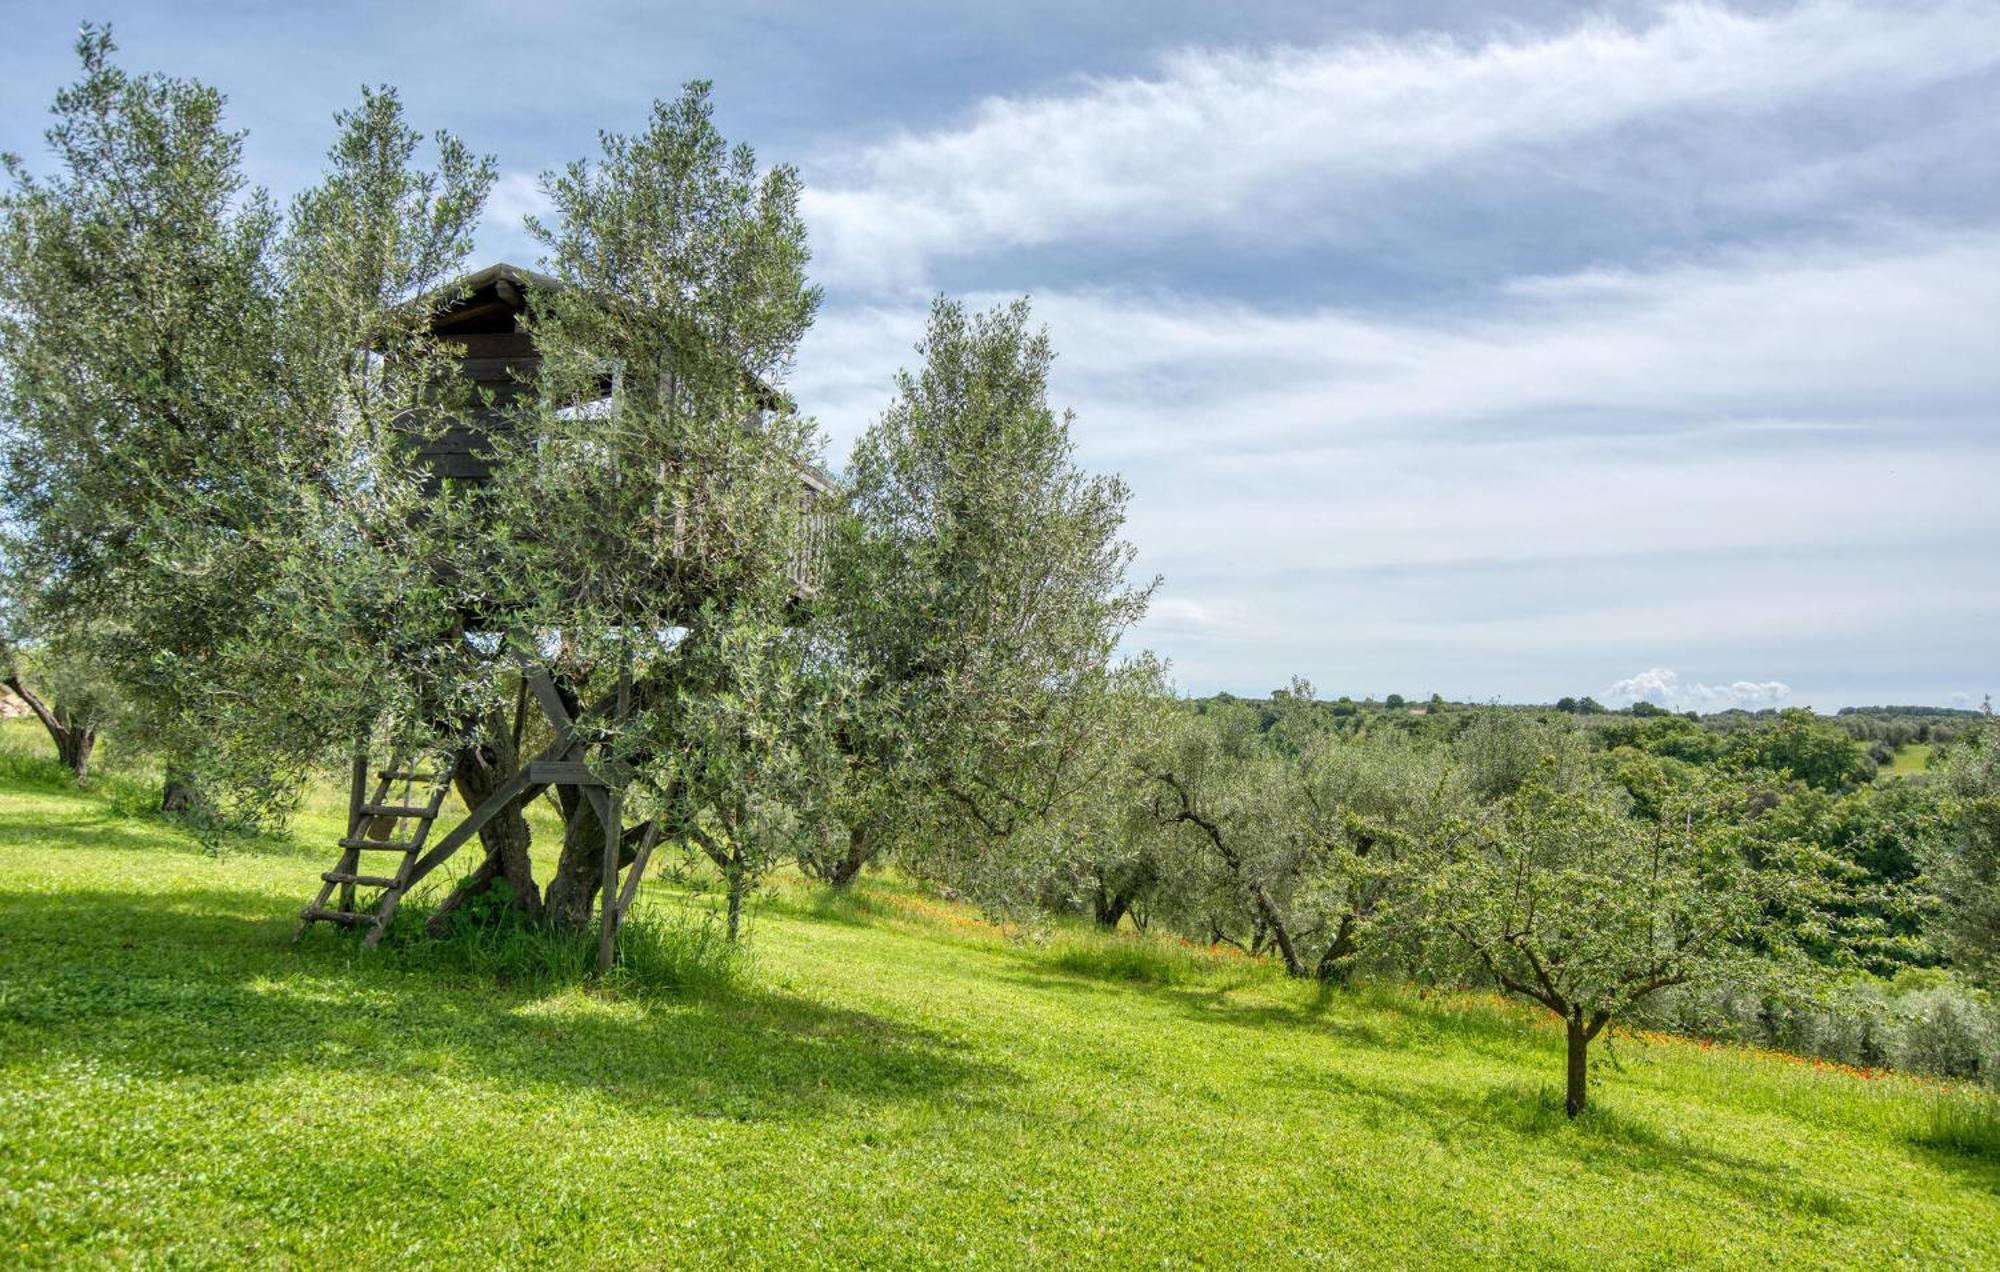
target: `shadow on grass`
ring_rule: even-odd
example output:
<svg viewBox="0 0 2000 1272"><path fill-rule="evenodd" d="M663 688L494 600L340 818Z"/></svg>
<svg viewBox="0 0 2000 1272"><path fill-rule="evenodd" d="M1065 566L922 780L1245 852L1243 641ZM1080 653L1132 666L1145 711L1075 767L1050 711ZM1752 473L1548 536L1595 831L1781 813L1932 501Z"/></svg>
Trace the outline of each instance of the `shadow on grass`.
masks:
<svg viewBox="0 0 2000 1272"><path fill-rule="evenodd" d="M1455 1048L1514 1064L1544 1044L1517 1019L1496 1011L1404 994L1388 995L1366 984L1350 986L1289 980L1267 966L1245 962L1239 969L1222 962L1197 982L1160 984L1071 967L1038 951L1022 951L1011 980L1037 990L1068 994L1139 993L1193 1021L1257 1031L1294 1030L1320 1034L1347 1044L1400 1052L1448 1042ZM1242 998L1241 991L1260 987L1274 989L1276 994Z"/></svg>
<svg viewBox="0 0 2000 1272"><path fill-rule="evenodd" d="M1932 1162L1991 1193L2000 1193L2000 1097L1974 1090L1950 1090L1937 1092L1929 1102L1912 1113L1902 1137Z"/></svg>
<svg viewBox="0 0 2000 1272"><path fill-rule="evenodd" d="M184 843L173 828L161 822L98 813L91 816L55 821L39 819L22 819L0 822L0 847L32 845L36 849L109 849L127 851L200 853L201 849L191 841Z"/></svg>
<svg viewBox="0 0 2000 1272"><path fill-rule="evenodd" d="M281 899L225 890L184 889L135 897L107 891L0 895L0 1056L41 1069L53 1060L77 1060L180 1081L227 1083L287 1069L338 1070L354 1078L475 1075L521 1091L590 1092L628 1106L753 1121L809 1118L839 1104L920 1100L1008 1079L998 1067L969 1058L952 1041L881 1017L753 988L696 996L607 1001L574 991L542 996L428 971L399 970L326 933L291 948L292 916Z"/></svg>

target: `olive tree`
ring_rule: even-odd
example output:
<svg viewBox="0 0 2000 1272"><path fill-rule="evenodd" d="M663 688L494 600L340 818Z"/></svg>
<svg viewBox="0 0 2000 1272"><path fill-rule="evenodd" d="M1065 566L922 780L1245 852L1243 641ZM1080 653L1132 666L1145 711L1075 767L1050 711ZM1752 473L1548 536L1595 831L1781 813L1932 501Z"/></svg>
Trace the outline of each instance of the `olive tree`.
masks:
<svg viewBox="0 0 2000 1272"><path fill-rule="evenodd" d="M1076 464L1071 416L1047 403L1053 348L1022 300L980 315L944 297L932 306L918 371L899 374L895 401L858 441L848 467L846 506L832 543L826 612L853 678L837 736L846 762L840 810L850 833L823 873L843 883L892 838L909 851L911 865L996 894L1018 890L1035 871L1002 850L1044 830L1053 815L1101 780L1110 761L1101 741L1120 696L1155 673L1116 658L1121 637L1144 614L1154 584L1127 581L1133 550L1122 537L1128 489L1117 477L1087 474Z"/></svg>
<svg viewBox="0 0 2000 1272"><path fill-rule="evenodd" d="M1115 929L1128 919L1143 930L1162 908L1171 909L1181 883L1182 863L1173 834L1145 812L1142 779L1132 761L1153 747L1181 709L1166 688L1164 667L1145 655L1123 665L1104 700L1101 721L1074 762L1084 771L1096 775L1077 795L1052 812L1035 837L1045 845L1046 876L1038 899L1046 909L1087 914L1099 928Z"/></svg>
<svg viewBox="0 0 2000 1272"><path fill-rule="evenodd" d="M1624 793L1552 762L1504 799L1466 818L1424 870L1429 946L1446 967L1476 967L1504 992L1538 1004L1564 1023L1567 1056L1565 1110L1573 1118L1587 1106L1588 1046L1611 1024L1659 991L1675 986L1705 986L1749 974L1765 959L1785 954L1763 922L1770 911L1786 906L1795 881L1782 846L1746 842L1759 805L1741 789L1700 778L1661 797L1656 818L1632 816Z"/></svg>
<svg viewBox="0 0 2000 1272"><path fill-rule="evenodd" d="M267 200L243 187L239 135L222 127L222 95L198 83L127 74L113 66L110 32L86 27L77 44L83 78L57 95L47 139L56 171L37 177L18 156L5 159L11 186L0 205L0 360L4 360L5 486L13 566L34 631L53 639L84 642L131 694L157 738L174 734L178 715L196 699L183 675L211 651L215 601L256 575L246 515L273 494L262 459L242 444L245 418L268 417L273 381L271 295L266 265L278 222Z"/></svg>
<svg viewBox="0 0 2000 1272"><path fill-rule="evenodd" d="M208 793L251 815L279 813L328 732L351 737L357 712L326 697L367 677L328 673L328 661L364 657L378 646L351 624L350 601L385 590L361 547L408 532L401 449L384 443L387 421L421 404L446 365L411 339L416 324L385 319L398 302L457 268L493 171L446 138L438 173L414 176L407 166L414 143L393 94L373 94L340 121L327 186L302 198L287 219L241 175L242 136L223 127L223 96L203 84L118 70L108 31L86 28L78 44L84 76L57 96L49 141L56 172L40 178L10 156L11 187L0 206L0 327L10 557L33 631L86 657L114 682L140 730L169 756L167 804L187 803L190 776L205 773Z"/></svg>
<svg viewBox="0 0 2000 1272"><path fill-rule="evenodd" d="M1951 810L1948 833L1930 854L1926 869L1939 901L1933 920L1935 938L1959 969L1985 985L2000 984L2000 730L1989 705L1982 727L1950 752L1941 778Z"/></svg>
<svg viewBox="0 0 2000 1272"><path fill-rule="evenodd" d="M19 607L0 594L0 685L4 685L43 726L56 750L58 760L78 782L85 782L100 734L117 712L116 688L88 661L88 653L48 641L34 641L22 630Z"/></svg>
<svg viewBox="0 0 2000 1272"><path fill-rule="evenodd" d="M481 770L480 790L496 788L522 761L504 720L522 661L545 667L574 714L628 683L629 715L593 722L614 757L601 776L665 822L652 832L703 845L727 876L733 905L769 855L773 807L799 767L788 746L812 693L803 684L812 662L796 627L811 580L800 575L815 516L806 493L819 445L814 422L791 409L781 385L820 296L806 281L807 252L796 171L784 166L760 170L749 148L729 145L715 126L708 85L694 82L675 100L657 103L640 133L602 135L600 154L542 178L552 212L531 224L556 285L535 291L527 320L541 358L534 384L496 439L495 476L466 532L486 564L467 580L471 612L493 616L461 645L492 651L483 665L453 669L455 695L487 722L460 764ZM563 787L566 839L545 897L537 898L518 809L486 837L487 856L459 896L508 877L518 902L560 928L583 925L602 884L603 816L575 787ZM619 829L629 860L644 825Z"/></svg>
<svg viewBox="0 0 2000 1272"><path fill-rule="evenodd" d="M1181 868L1198 886L1181 891L1183 920L1198 920L1208 939L1236 942L1252 954L1275 948L1290 976L1345 980L1379 934L1394 935L1408 919L1408 872L1451 811L1458 787L1442 757L1399 741L1346 739L1319 720L1309 684L1295 680L1270 731L1260 730L1258 713L1238 703L1184 718L1161 747L1137 759L1146 810L1159 823L1177 828L1186 854Z"/></svg>

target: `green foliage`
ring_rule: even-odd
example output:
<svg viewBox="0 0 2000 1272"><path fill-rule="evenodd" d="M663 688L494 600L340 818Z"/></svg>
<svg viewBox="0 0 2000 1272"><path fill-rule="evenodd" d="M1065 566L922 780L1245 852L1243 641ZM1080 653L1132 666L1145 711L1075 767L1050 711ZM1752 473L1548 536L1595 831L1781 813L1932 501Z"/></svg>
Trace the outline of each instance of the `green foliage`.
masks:
<svg viewBox="0 0 2000 1272"><path fill-rule="evenodd" d="M1681 716L1659 716L1642 721L1625 718L1607 718L1597 729L1598 736L1606 748L1629 747L1694 764L1712 763L1722 758L1729 748L1725 737Z"/></svg>
<svg viewBox="0 0 2000 1272"><path fill-rule="evenodd" d="M1934 938L1966 975L1983 984L2000 988L2000 725L1989 712L1981 729L1951 753L1942 772L1949 825L1927 853L1928 876L1938 900L1933 922Z"/></svg>
<svg viewBox="0 0 2000 1272"><path fill-rule="evenodd" d="M1149 662L1114 663L1119 638L1143 615L1153 587L1127 584L1133 548L1121 538L1128 492L1121 479L1086 474L1075 465L1070 416L1050 408L1046 392L1053 353L1046 331L1034 330L1025 300L980 315L944 297L933 303L919 371L899 374L895 402L860 438L848 468L847 502L831 548L827 612L855 682L840 729L849 769L842 800L848 825L863 835L894 841L907 863L1002 904L1020 899L1039 871L1022 868L1023 854L1046 856L1049 841L1031 842L1071 802L1102 784L1116 759L1105 733L1121 698L1148 692L1160 675Z"/></svg>
<svg viewBox="0 0 2000 1272"><path fill-rule="evenodd" d="M1621 791L1575 780L1554 760L1497 805L1466 820L1460 834L1438 848L1425 882L1431 959L1448 970L1454 957L1464 958L1506 992L1537 1003L1567 1024L1570 1052L1567 1110L1574 1117L1586 1107L1585 1058L1588 1046L1603 1029L1664 988L1709 985L1758 974L1767 961L1797 957L1788 929L1764 920L1793 906L1804 878L1773 844L1754 851L1748 841L1759 807L1746 791L1707 779L1666 791L1654 820L1629 816Z"/></svg>
<svg viewBox="0 0 2000 1272"><path fill-rule="evenodd" d="M1437 753L1390 738L1365 743L1345 736L1314 710L1310 685L1295 680L1268 732L1250 708L1232 705L1185 718L1133 758L1141 777L1138 793L1148 820L1172 832L1173 853L1155 890L1163 912L1181 931L1204 941L1227 940L1254 954L1274 949L1292 976L1343 980L1408 926L1409 872L1420 849L1455 810L1461 787Z"/></svg>
<svg viewBox="0 0 2000 1272"><path fill-rule="evenodd" d="M1741 763L1792 776L1813 788L1826 791L1842 791L1868 781L1875 771L1863 748L1838 727L1820 720L1806 709L1792 708L1779 712L1776 720L1742 737L1732 754Z"/></svg>
<svg viewBox="0 0 2000 1272"><path fill-rule="evenodd" d="M444 137L435 174L411 167L418 142L393 91L365 92L359 110L339 116L327 177L282 216L241 175L242 136L224 128L222 95L200 84L118 70L108 32L87 27L79 43L83 79L58 94L49 139L56 171L43 178L10 160L11 189L0 204L0 362L4 362L9 557L27 628L35 640L83 658L114 683L137 728L168 754L171 773L200 781L207 823L282 818L304 772L367 723L375 707L355 694L393 668L381 656L409 641L407 614L430 637L451 619L432 587L436 540L423 536L407 448L390 440L398 428L422 429L448 410L433 391L448 369L404 301L458 269L493 170Z"/></svg>

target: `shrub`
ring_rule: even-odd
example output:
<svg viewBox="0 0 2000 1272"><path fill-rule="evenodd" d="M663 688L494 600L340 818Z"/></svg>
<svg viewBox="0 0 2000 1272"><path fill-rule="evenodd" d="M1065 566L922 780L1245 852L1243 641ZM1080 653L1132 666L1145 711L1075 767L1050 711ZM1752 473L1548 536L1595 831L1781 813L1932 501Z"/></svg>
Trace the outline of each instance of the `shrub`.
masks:
<svg viewBox="0 0 2000 1272"><path fill-rule="evenodd" d="M1896 1002L1890 1059L1893 1066L1907 1071L1954 1077L1995 1076L1996 1050L1994 1024L1987 1006L1974 994L1956 986L1942 985L1905 995Z"/></svg>

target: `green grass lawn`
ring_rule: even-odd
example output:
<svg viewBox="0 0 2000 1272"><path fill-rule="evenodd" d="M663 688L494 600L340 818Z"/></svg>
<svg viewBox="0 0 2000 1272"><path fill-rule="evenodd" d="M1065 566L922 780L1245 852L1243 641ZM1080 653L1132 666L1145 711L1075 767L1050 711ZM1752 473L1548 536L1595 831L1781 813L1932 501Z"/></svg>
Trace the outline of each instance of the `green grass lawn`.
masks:
<svg viewBox="0 0 2000 1272"><path fill-rule="evenodd" d="M1881 776L1891 778L1902 778L1927 772L1935 747L1928 743L1906 743L1896 749L1891 762L1881 770Z"/></svg>
<svg viewBox="0 0 2000 1272"><path fill-rule="evenodd" d="M765 1265L1647 1265L1994 1265L2000 1262L2000 1162L1926 1146L1921 1131L1935 1088L1824 1071L1775 1057L1626 1038L1596 1080L1594 1112L1572 1126L1559 1113L1560 1037L1482 999L1425 1001L1381 990L1319 995L1248 964L1075 932L1044 945L1006 939L965 912L885 881L844 902L784 880L755 909L750 969L731 986L692 994L497 983L319 930L292 946L297 911L328 861L337 802L317 800L293 844L269 841L216 856L104 790L81 795L15 761L0 782L0 1264L455 1266ZM644 903L665 916L694 904L664 883Z"/></svg>

